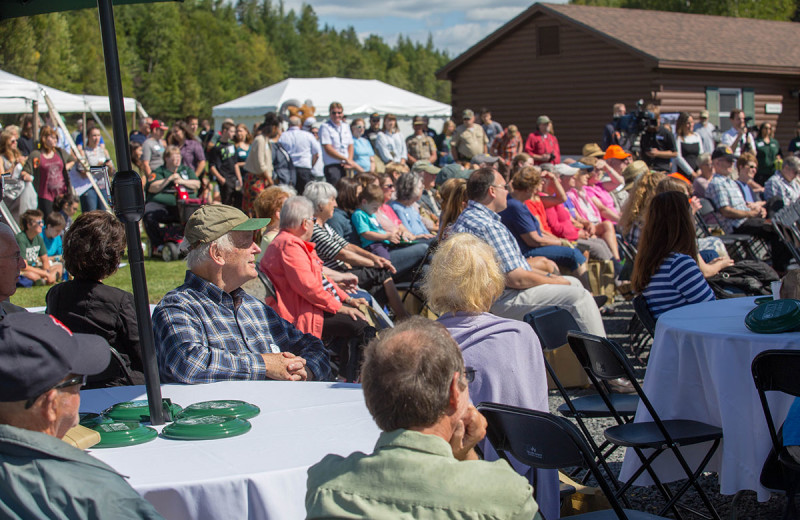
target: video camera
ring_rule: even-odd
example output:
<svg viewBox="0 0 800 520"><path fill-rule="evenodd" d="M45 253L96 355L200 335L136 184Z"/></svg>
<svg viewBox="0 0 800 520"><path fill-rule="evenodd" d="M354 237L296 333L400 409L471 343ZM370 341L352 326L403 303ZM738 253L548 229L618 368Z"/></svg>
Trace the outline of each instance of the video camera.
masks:
<svg viewBox="0 0 800 520"><path fill-rule="evenodd" d="M615 129L620 135L620 145L625 149L638 156L641 134L649 128L657 128L659 124L658 116L654 112L645 110L645 104L643 99L639 99L636 104L636 109L621 117L615 118L614 123Z"/></svg>

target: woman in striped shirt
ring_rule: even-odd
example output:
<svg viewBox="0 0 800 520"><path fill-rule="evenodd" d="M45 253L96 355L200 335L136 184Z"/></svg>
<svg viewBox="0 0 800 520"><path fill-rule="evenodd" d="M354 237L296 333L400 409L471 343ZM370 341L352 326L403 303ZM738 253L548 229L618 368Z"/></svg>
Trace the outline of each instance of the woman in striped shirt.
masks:
<svg viewBox="0 0 800 520"><path fill-rule="evenodd" d="M685 194L678 192L667 192L655 195L649 206L640 239L631 280L634 290L643 294L653 316L657 318L666 311L686 305L715 300L714 295L700 270L696 261L698 254L694 228L688 199Z"/></svg>

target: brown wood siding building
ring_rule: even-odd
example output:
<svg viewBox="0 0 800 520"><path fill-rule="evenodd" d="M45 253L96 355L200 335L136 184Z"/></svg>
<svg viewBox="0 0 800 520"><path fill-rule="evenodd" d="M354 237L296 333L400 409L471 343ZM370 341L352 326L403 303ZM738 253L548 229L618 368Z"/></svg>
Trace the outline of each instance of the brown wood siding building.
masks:
<svg viewBox="0 0 800 520"><path fill-rule="evenodd" d="M766 121L777 123L777 137L784 148L793 136L799 113L798 98L791 95L800 88L800 59L792 70L784 70L780 65L755 73L725 64L698 64L690 49L645 49L598 30L592 24L611 28L622 24L624 31L637 26L636 13L643 13L652 18L655 12L583 6L536 4L455 59L437 73L438 78L451 80L453 113L458 115L464 108L490 108L494 119L505 125L516 124L525 136L534 130L536 117L546 113L552 120L564 155L577 155L585 143L601 141L603 127L611 120L613 103L623 102L631 112L639 98L660 105L663 113L687 110L697 119L702 109L710 110L712 122L728 120L727 112L719 115L719 93L731 88L739 92L740 106L759 124ZM699 16L674 13L656 13L665 16L664 24L695 23L681 18ZM783 103L782 114L765 114L766 103ZM795 26L800 44L800 24L768 23ZM685 63L675 62L673 54L686 59ZM782 42L781 49L792 49L787 42Z"/></svg>

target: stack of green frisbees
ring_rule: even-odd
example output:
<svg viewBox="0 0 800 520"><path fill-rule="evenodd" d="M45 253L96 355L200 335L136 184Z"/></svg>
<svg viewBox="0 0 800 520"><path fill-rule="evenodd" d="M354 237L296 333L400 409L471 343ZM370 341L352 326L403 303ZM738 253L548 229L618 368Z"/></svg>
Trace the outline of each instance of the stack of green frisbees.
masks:
<svg viewBox="0 0 800 520"><path fill-rule="evenodd" d="M760 304L754 309L748 313L745 319L745 324L748 329L756 333L771 334L800 330L800 300L790 299L778 299L780 300L767 301Z"/></svg>

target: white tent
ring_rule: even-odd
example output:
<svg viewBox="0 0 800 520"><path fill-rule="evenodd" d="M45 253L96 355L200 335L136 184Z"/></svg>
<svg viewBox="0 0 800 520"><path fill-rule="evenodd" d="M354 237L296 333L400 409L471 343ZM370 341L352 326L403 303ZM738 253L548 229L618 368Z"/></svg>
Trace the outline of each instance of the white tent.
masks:
<svg viewBox="0 0 800 520"><path fill-rule="evenodd" d="M43 93L44 91L50 99L60 113L83 112L110 112L108 98L104 96L78 95L62 91L0 70L0 113L11 114L32 112L32 101L39 101L39 111L47 111ZM136 110L136 100L132 98L124 98L125 112L132 112Z"/></svg>
<svg viewBox="0 0 800 520"><path fill-rule="evenodd" d="M376 80L351 79L331 77L332 78L291 78L225 103L213 107L212 113L215 123L215 128L219 129L224 119L229 118L252 127L254 123L260 123L265 113L271 111L278 111L285 101L294 100L301 104L308 100L312 101L316 110L315 115L316 119L321 122L328 116L328 108L331 102L340 102L349 121L358 117L365 118L372 113L383 115L391 113L397 116L399 129L405 134L412 133L412 117L418 115L430 117L430 127L439 132L444 121L450 117L452 111L451 106Z"/></svg>

